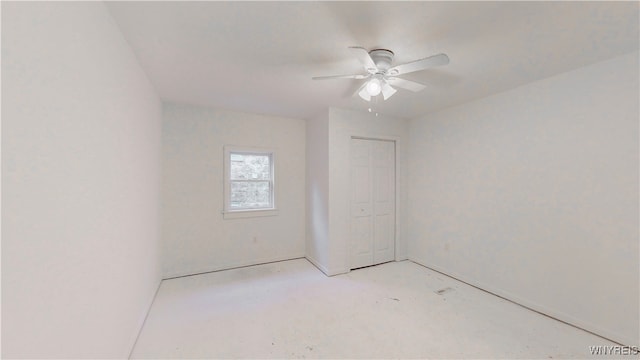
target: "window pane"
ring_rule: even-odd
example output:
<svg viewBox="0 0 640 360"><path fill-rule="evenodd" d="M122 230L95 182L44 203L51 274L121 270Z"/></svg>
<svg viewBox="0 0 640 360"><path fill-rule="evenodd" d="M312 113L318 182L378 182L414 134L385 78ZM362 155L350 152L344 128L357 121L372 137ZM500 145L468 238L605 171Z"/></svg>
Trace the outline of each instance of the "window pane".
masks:
<svg viewBox="0 0 640 360"><path fill-rule="evenodd" d="M230 205L231 209L254 208L271 208L270 184L269 181L231 181L231 194Z"/></svg>
<svg viewBox="0 0 640 360"><path fill-rule="evenodd" d="M248 154L232 153L230 156L230 180L271 180L271 174L270 155L260 155Z"/></svg>

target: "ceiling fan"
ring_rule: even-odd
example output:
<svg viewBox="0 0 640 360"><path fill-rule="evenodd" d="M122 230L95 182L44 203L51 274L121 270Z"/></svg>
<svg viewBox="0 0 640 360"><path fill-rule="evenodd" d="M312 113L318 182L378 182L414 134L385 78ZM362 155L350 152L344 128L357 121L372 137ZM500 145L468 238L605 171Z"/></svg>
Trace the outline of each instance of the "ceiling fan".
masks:
<svg viewBox="0 0 640 360"><path fill-rule="evenodd" d="M381 92L385 101L397 92L392 86L416 92L423 90L426 86L417 82L395 77L398 75L402 75L427 69L433 67L449 64L449 57L445 54L439 54L428 57L403 64L391 67L394 55L392 51L385 49L376 49L369 51L362 47L349 47L364 66L367 73L365 74L344 75L313 77L314 80L337 79L357 79L362 80L367 79L356 92L361 98L367 101L371 101L371 97L378 96Z"/></svg>

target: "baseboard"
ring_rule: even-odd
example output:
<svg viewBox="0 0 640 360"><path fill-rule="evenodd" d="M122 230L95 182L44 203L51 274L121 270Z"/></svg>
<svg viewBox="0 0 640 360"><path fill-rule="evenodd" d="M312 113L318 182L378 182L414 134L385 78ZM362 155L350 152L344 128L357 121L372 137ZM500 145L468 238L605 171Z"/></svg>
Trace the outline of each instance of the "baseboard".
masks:
<svg viewBox="0 0 640 360"><path fill-rule="evenodd" d="M329 271L328 277L329 276L333 276L337 275L346 274L350 272L352 270L348 268L343 268L343 269L336 271Z"/></svg>
<svg viewBox="0 0 640 360"><path fill-rule="evenodd" d="M132 354L145 323L154 301L159 291L160 287L162 283L162 279L160 279L157 284L156 289L149 301L147 301L146 311L144 313L138 321L137 331L134 334L128 348L129 349L124 358L129 359Z"/></svg>
<svg viewBox="0 0 640 360"><path fill-rule="evenodd" d="M400 255L396 257L395 256L395 261L398 262L408 260L410 259L405 255L403 254L404 255Z"/></svg>
<svg viewBox="0 0 640 360"><path fill-rule="evenodd" d="M520 297L507 291L493 287L476 279L454 272L448 270L433 264L428 264L418 260L409 258L409 260L417 264L440 273L494 295L502 298L536 312L580 329L621 345L634 346L638 346L638 340L615 333L597 326L589 322L578 319L560 311L545 306Z"/></svg>
<svg viewBox="0 0 640 360"><path fill-rule="evenodd" d="M232 269L249 266L260 265L275 262L305 258L304 253L299 255L290 255L279 257L271 257L245 261L234 263L230 263L218 265L214 265L202 267L190 270L170 272L163 275L163 280L167 280L181 277L190 276L212 272Z"/></svg>
<svg viewBox="0 0 640 360"><path fill-rule="evenodd" d="M316 260L312 257L308 255L306 255L305 258L317 268L326 275L329 276L330 276L327 268L323 266Z"/></svg>

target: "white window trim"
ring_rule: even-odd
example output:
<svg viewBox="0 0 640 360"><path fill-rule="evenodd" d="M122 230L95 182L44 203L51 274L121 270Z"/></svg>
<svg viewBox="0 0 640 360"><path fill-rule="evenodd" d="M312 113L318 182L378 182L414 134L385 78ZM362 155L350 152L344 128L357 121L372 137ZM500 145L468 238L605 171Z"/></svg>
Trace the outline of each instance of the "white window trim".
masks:
<svg viewBox="0 0 640 360"><path fill-rule="evenodd" d="M232 146L224 145L224 201L222 214L224 219L231 219L270 216L278 215L277 202L278 187L277 183L276 162L276 151L274 149L240 146ZM260 154L258 155L270 154L271 158L272 188L272 208L243 209L235 210L230 208L230 181L230 157L231 153Z"/></svg>

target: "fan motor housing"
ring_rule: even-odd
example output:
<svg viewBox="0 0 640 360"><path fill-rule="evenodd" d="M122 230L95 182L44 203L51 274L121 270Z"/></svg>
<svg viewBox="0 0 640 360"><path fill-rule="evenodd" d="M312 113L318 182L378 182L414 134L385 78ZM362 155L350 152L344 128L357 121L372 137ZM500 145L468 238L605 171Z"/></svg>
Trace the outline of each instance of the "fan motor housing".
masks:
<svg viewBox="0 0 640 360"><path fill-rule="evenodd" d="M391 66L392 61L394 56L393 52L387 49L374 49L369 52L369 54L379 70L384 71L388 70Z"/></svg>

